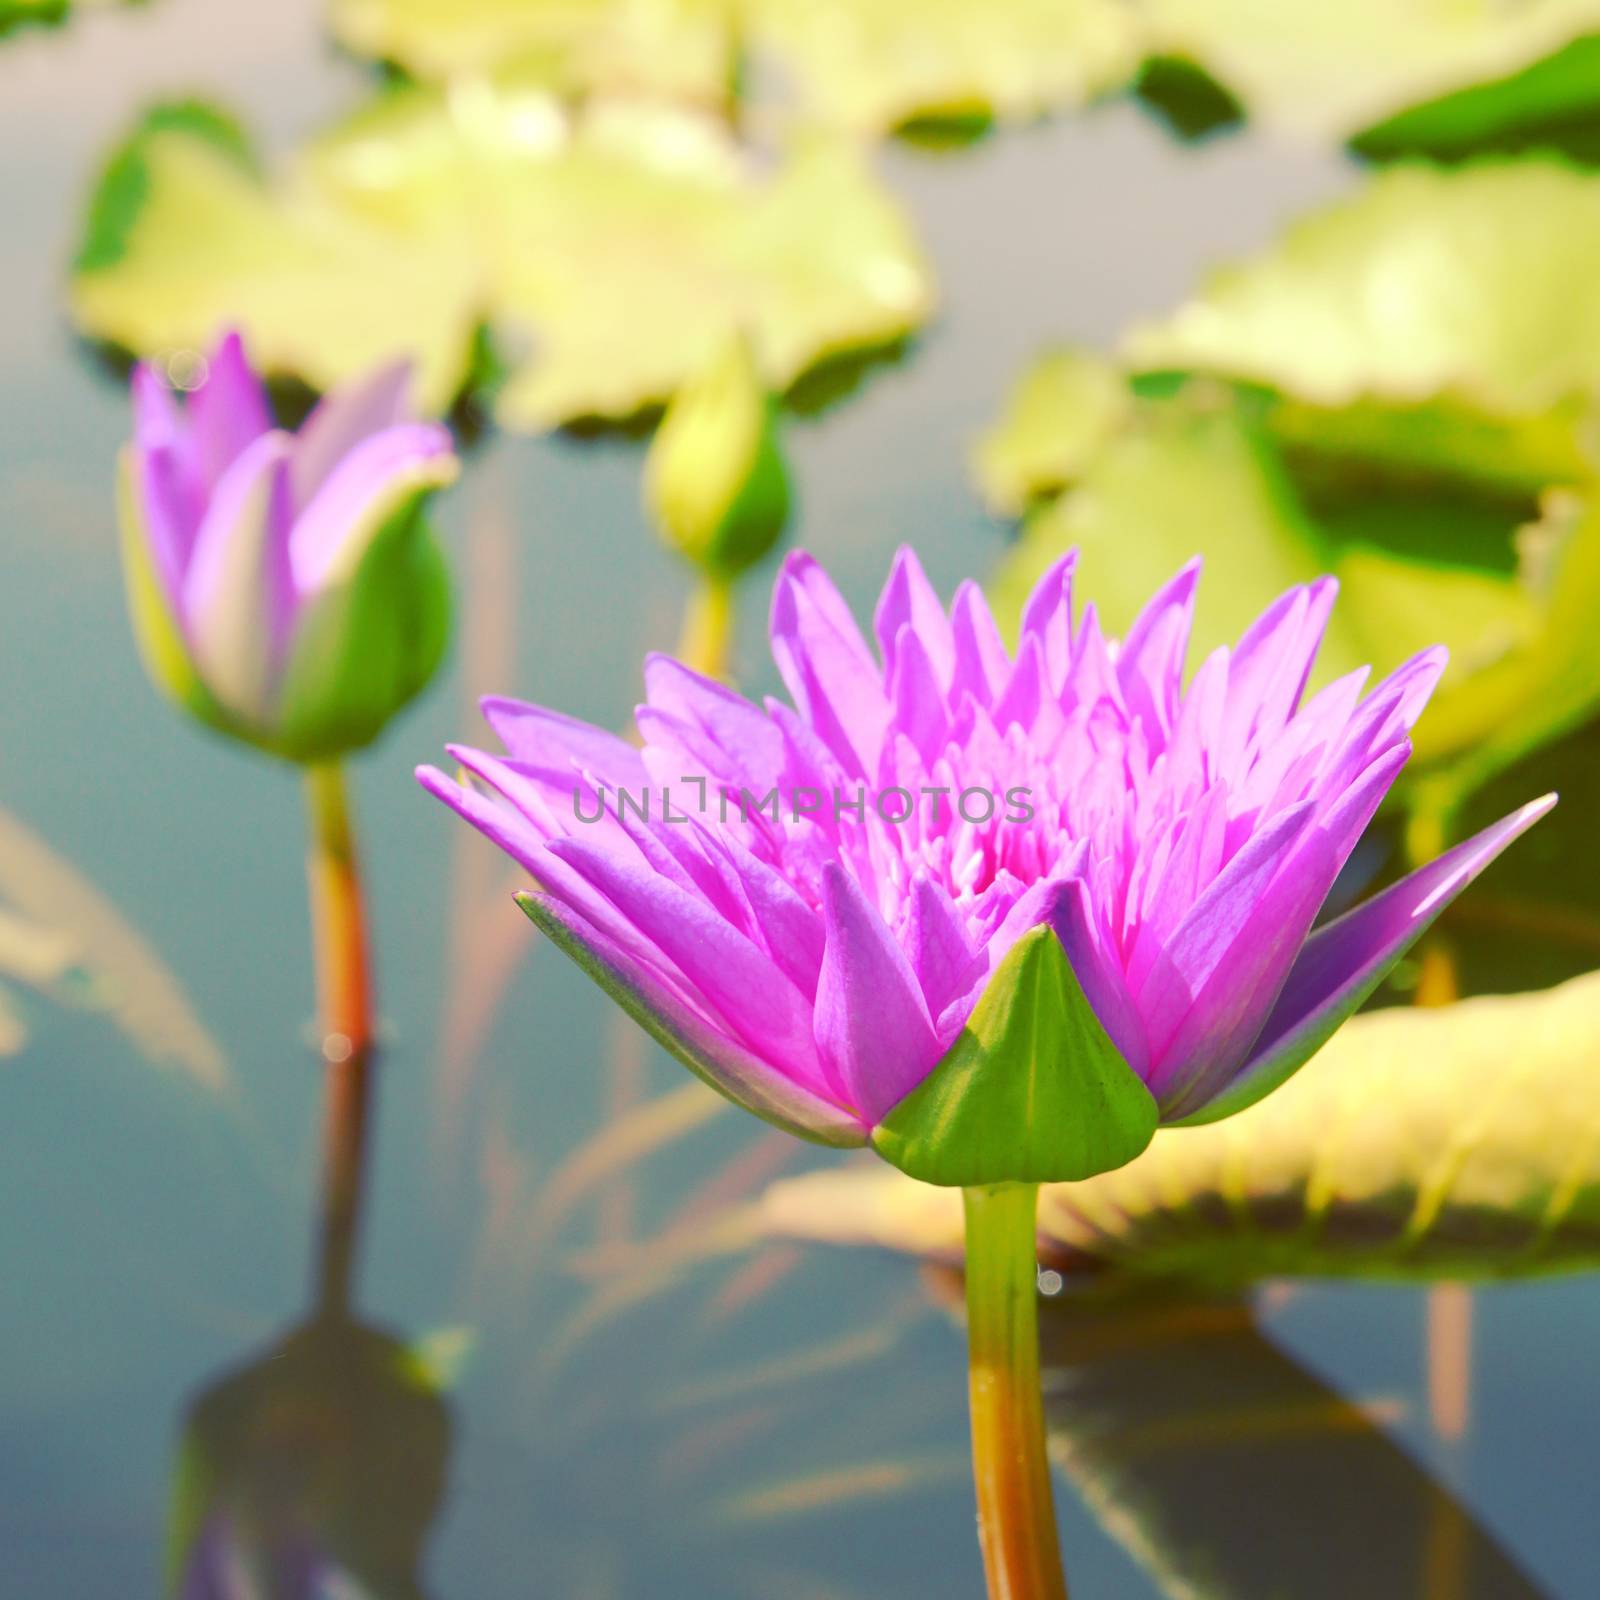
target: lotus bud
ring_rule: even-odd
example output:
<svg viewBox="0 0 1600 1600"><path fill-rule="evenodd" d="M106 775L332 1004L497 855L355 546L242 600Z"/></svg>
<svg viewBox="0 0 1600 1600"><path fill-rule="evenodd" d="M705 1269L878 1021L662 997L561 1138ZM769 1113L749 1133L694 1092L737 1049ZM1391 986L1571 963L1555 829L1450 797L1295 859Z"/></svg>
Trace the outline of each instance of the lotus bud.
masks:
<svg viewBox="0 0 1600 1600"><path fill-rule="evenodd" d="M151 677L170 698L208 725L294 762L324 761L369 743L433 675L448 639L449 575L423 515L428 495L454 478L457 466L448 430L410 417L408 369L393 366L325 399L294 435L274 426L264 390L236 335L228 335L183 405L148 364L133 374L135 436L122 458L120 498L123 558L134 630Z"/></svg>
<svg viewBox="0 0 1600 1600"><path fill-rule="evenodd" d="M774 402L762 382L748 340L730 336L707 365L678 391L665 413L648 455L645 489L647 507L668 543L713 577L729 580L760 560L777 543L788 520L791 496L787 470L780 450Z"/></svg>

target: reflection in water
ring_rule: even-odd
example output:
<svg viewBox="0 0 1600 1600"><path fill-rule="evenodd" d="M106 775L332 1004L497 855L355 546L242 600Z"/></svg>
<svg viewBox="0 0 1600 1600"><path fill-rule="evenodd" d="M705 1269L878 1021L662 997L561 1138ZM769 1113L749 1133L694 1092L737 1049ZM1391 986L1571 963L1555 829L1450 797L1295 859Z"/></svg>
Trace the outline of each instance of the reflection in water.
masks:
<svg viewBox="0 0 1600 1600"><path fill-rule="evenodd" d="M1346 1600L1351 1595L1386 1594L1434 1600L1529 1600L1541 1593L1459 1503L1395 1445L1367 1409L1340 1396L1268 1341L1244 1302L1142 1298L1133 1303L1099 1304L1076 1294L1044 1306L1042 1318L1047 1412L1053 1457L1106 1526L1171 1596L1242 1600L1285 1595L1300 1600Z"/></svg>
<svg viewBox="0 0 1600 1600"><path fill-rule="evenodd" d="M357 1321L349 1309L358 1230L371 1055L330 1064L315 1306L308 1320L202 1391L186 1412L170 1516L169 1593L192 1600L423 1600L419 1568L429 1530L444 1498L451 1431L450 1412L435 1380L413 1350L397 1337Z"/></svg>
<svg viewBox="0 0 1600 1600"><path fill-rule="evenodd" d="M423 1545L443 1497L450 1436L449 1411L429 1375L403 1342L382 1331L335 1316L314 1319L202 1392L186 1418L172 1512L173 1590L184 1600L325 1600L358 1595L377 1600L422 1600L419 1572Z"/></svg>

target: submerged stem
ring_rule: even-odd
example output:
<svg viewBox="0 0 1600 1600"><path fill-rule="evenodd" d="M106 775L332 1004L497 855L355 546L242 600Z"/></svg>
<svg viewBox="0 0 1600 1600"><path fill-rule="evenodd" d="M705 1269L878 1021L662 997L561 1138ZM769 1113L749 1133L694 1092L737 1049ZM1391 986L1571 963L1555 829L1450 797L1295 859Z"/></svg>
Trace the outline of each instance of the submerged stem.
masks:
<svg viewBox="0 0 1600 1600"><path fill-rule="evenodd" d="M726 679L728 673L733 617L733 588L728 578L708 573L701 575L686 607L677 659L695 671L714 679Z"/></svg>
<svg viewBox="0 0 1600 1600"><path fill-rule="evenodd" d="M980 1534L990 1600L1066 1600L1046 1448L1040 1385L1036 1273L1036 1184L1005 1184L965 1189L967 1314L972 1448Z"/></svg>
<svg viewBox="0 0 1600 1600"><path fill-rule="evenodd" d="M305 772L310 830L308 869L318 994L318 1025L326 1071L324 1105L322 1230L316 1301L324 1314L341 1315L348 1307L362 1186L362 1169L369 1113L373 1044L372 995L366 922L343 770L337 761L308 767Z"/></svg>

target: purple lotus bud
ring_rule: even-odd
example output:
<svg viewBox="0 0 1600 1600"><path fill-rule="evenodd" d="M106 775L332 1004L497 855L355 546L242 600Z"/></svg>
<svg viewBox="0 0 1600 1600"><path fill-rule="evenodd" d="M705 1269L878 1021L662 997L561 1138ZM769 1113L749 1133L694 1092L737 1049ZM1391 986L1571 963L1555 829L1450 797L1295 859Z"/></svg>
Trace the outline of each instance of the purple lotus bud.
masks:
<svg viewBox="0 0 1600 1600"><path fill-rule="evenodd" d="M407 368L394 366L323 400L296 435L274 427L265 392L235 333L222 340L201 381L182 404L152 367L140 364L133 377L135 433L122 462L123 553L135 630L151 676L173 698L206 723L297 762L326 759L369 742L433 674L449 631L448 579L422 512L430 492L452 480L457 466L447 429L410 418Z"/></svg>

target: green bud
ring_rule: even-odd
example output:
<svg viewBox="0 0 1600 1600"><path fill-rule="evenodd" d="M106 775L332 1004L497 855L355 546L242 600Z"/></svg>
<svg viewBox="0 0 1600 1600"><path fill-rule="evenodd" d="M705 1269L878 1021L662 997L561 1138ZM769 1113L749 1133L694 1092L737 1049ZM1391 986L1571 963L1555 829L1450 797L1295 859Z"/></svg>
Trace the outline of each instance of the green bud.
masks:
<svg viewBox="0 0 1600 1600"><path fill-rule="evenodd" d="M760 560L779 541L790 512L790 485L777 437L776 407L762 382L748 340L730 336L711 361L679 390L667 409L653 441L646 464L645 503L667 542L704 570L717 577L732 578Z"/></svg>

